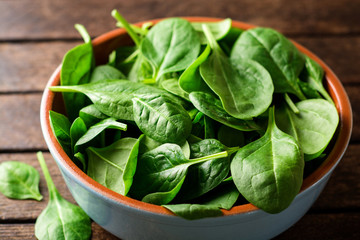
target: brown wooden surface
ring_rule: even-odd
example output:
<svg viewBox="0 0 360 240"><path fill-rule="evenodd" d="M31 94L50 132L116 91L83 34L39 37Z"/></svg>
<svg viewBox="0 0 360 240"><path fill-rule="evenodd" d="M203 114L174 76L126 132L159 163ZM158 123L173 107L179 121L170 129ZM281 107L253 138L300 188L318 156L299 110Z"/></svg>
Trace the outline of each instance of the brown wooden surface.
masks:
<svg viewBox="0 0 360 240"><path fill-rule="evenodd" d="M0 0L0 162L14 160L25 162L40 170L36 157L36 150L47 150L40 128L39 117L39 108L42 91L53 70L59 65L66 51L81 42L78 34L73 28L74 23L83 23L94 37L114 28L114 22L109 13L116 7L129 21L134 22L155 18L174 16L195 16L228 17L258 25L276 28L315 53L331 67L343 83L352 103L354 115L354 128L350 145L343 159L337 167L320 197L306 215L295 225L275 239L360 239L360 126L360 76L360 0L317 0L307 0L302 1L270 0L257 1L247 0L185 0L181 1L165 0L101 0L82 0L78 1L68 0L57 1L43 0ZM7 199L0 193L0 239L34 239L34 224L37 217L47 204L48 197L44 179L41 174L40 189L45 198L40 202L29 200L23 201ZM74 202L50 154L46 153L45 157L56 185L63 196L70 201ZM93 222L92 239L117 239Z"/></svg>

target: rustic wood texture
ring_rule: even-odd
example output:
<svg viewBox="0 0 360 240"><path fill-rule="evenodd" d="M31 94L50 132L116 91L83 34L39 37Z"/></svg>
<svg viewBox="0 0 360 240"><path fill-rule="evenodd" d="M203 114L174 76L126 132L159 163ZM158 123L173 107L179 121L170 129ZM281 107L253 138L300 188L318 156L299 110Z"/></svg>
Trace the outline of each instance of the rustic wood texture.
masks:
<svg viewBox="0 0 360 240"><path fill-rule="evenodd" d="M353 107L354 127L350 145L341 162L335 170L323 192L309 211L300 221L274 239L360 239L360 183L359 179L360 167L360 125L360 74L359 62L360 56L360 0L343 0L339 1L319 0L288 1L284 0L265 0L261 1L241 0L187 0L181 1L167 0L101 0L56 1L44 0L0 0L0 162L14 160L28 163L41 172L36 157L36 150L48 151L40 130L39 109L42 92L48 79L59 64L67 50L82 42L80 36L73 27L75 23L84 24L93 38L115 27L115 21L110 15L111 10L116 8L131 22L135 22L164 17L177 16L193 16L226 17L262 26L275 28L312 51L327 63L343 83ZM44 178L41 173L40 190L44 197L43 201L8 199L0 194L0 239L34 239L34 224L38 215L47 206L48 194ZM45 158L54 181L62 196L71 202L76 203L67 188L56 164L49 153L45 153ZM93 222L92 227L94 240L118 239Z"/></svg>

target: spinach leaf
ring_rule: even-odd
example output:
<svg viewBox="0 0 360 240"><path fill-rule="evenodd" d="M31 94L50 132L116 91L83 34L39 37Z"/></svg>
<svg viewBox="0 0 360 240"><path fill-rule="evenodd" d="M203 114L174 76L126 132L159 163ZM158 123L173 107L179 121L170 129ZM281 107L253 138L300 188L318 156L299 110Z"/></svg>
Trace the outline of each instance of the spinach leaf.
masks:
<svg viewBox="0 0 360 240"><path fill-rule="evenodd" d="M136 60L139 52L138 48L135 46L121 46L113 50L113 51L109 56L109 60L108 65L109 65L118 69L124 74L128 76L130 71Z"/></svg>
<svg viewBox="0 0 360 240"><path fill-rule="evenodd" d="M45 160L41 152L38 152L37 156L43 172L49 191L49 201L47 206L39 216L36 221L35 226L35 236L39 239L90 239L91 235L91 223L90 219L83 210L79 207L70 203L63 198L62 197L57 190L52 180L46 165Z"/></svg>
<svg viewBox="0 0 360 240"><path fill-rule="evenodd" d="M180 189L179 183L183 182L188 170L188 167L194 164L203 162L218 158L228 157L228 153L226 151L195 159L186 159L180 147L175 144L167 143L141 155L138 161L138 164L134 179L134 182L130 192L130 195L138 199L142 199L148 194L160 192L170 192L175 189ZM169 194L165 194L166 201L161 201L162 204L166 204L172 200L172 198L176 196L176 192L173 191L170 198ZM160 202L158 196L155 201Z"/></svg>
<svg viewBox="0 0 360 240"><path fill-rule="evenodd" d="M101 65L95 67L91 75L89 82L93 82L110 79L126 79L126 76L121 72L117 69L109 65Z"/></svg>
<svg viewBox="0 0 360 240"><path fill-rule="evenodd" d="M216 22L192 22L191 24L192 26L196 31L199 36L201 44L205 44L205 46L208 42L206 37L203 31L202 25L206 25L216 40L219 40L225 37L229 32L231 28L232 22L233 21L229 18Z"/></svg>
<svg viewBox="0 0 360 240"><path fill-rule="evenodd" d="M193 62L198 56L200 49L200 41L196 32L188 21L178 18L169 18L158 23L153 27L149 31L145 38L143 40L140 47L141 52L152 64L155 70L154 79L158 79L165 73L175 72L183 70Z"/></svg>
<svg viewBox="0 0 360 240"><path fill-rule="evenodd" d="M70 130L71 124L67 117L59 113L50 110L49 115L51 128L56 138L64 150L66 154L70 157L72 156L72 150L71 143Z"/></svg>
<svg viewBox="0 0 360 240"><path fill-rule="evenodd" d="M238 119L228 114L224 109L222 105L220 100L216 98L209 94L202 92L193 92L189 94L190 100L195 107L201 112L207 116L223 124L236 129L244 131L249 131L258 130L261 128L252 120L246 120Z"/></svg>
<svg viewBox="0 0 360 240"><path fill-rule="evenodd" d="M301 101L295 104L301 113L295 114L286 107L282 107L277 110L277 114L279 114L276 119L280 129L294 137L299 143L303 152L309 155L321 153L326 147L332 138L336 130L339 120L337 111L334 105L323 99L308 99L310 100Z"/></svg>
<svg viewBox="0 0 360 240"><path fill-rule="evenodd" d="M40 201L43 197L39 191L39 185L40 177L38 171L33 167L27 164L21 162L13 161L8 161L0 163L0 192L4 194L6 197L16 199L34 199Z"/></svg>
<svg viewBox="0 0 360 240"><path fill-rule="evenodd" d="M151 136L153 139L162 143L174 143L183 144L191 132L191 121L190 117L186 111L182 106L171 101L168 97L156 94L149 94L145 95L138 95L134 96L133 101L134 120L141 131L146 135Z"/></svg>
<svg viewBox="0 0 360 240"><path fill-rule="evenodd" d="M321 98L321 96L316 89L315 89L307 82L302 81L299 79L297 80L298 84L301 90L308 99L311 98Z"/></svg>
<svg viewBox="0 0 360 240"><path fill-rule="evenodd" d="M181 88L180 88L178 79L172 78L170 79L168 79L161 81L161 85L164 89L170 93L171 93L188 101L189 101L189 94Z"/></svg>
<svg viewBox="0 0 360 240"><path fill-rule="evenodd" d="M72 148L72 152L75 153L79 152L78 145L77 147L76 142L84 135L85 135L88 129L87 128L84 121L83 122L82 118L79 117L75 119L71 126L70 131L71 144Z"/></svg>
<svg viewBox="0 0 360 240"><path fill-rule="evenodd" d="M148 60L144 57L140 50L135 61L129 73L128 78L130 81L139 82L143 81L144 82L148 80L148 79L152 79L153 71L153 69L151 65Z"/></svg>
<svg viewBox="0 0 360 240"><path fill-rule="evenodd" d="M90 147L86 150L89 158L87 174L96 181L108 188L123 195L127 195L133 181L133 177L135 173L139 149L139 143L142 137L138 139L132 138L123 138L104 148L98 148Z"/></svg>
<svg viewBox="0 0 360 240"><path fill-rule="evenodd" d="M199 57L190 65L189 65L181 75L179 79L179 86L185 91L189 93L193 91L201 91L209 93L213 93L212 91L203 80L201 77L199 69L200 65L207 59L211 51L211 48L208 44L207 46Z"/></svg>
<svg viewBox="0 0 360 240"><path fill-rule="evenodd" d="M225 110L234 117L241 119L250 119L259 115L265 111L272 102L273 88L272 80L269 74L263 66L251 60L235 59L230 60L224 53L208 29L204 26L204 30L212 50L212 54L200 65L200 74L208 85L219 97Z"/></svg>
<svg viewBox="0 0 360 240"><path fill-rule="evenodd" d="M218 207L223 209L230 210L236 202L240 194L236 187L233 183L225 183L227 184L222 184L213 190L208 194L207 194L205 199L202 199L201 204L208 205L214 205Z"/></svg>
<svg viewBox="0 0 360 240"><path fill-rule="evenodd" d="M106 118L108 118L108 116L99 111L94 104L91 104L81 109L79 113L80 118L83 120L87 127L88 128L93 125Z"/></svg>
<svg viewBox="0 0 360 240"><path fill-rule="evenodd" d="M183 202L187 200L195 198L202 195L218 186L228 174L230 169L230 160L229 156L224 158L219 158L211 160L201 163L195 164L189 167L186 179L180 192L178 196L181 201ZM200 158L227 150L227 148L216 139L206 139L199 142L190 145L190 158Z"/></svg>
<svg viewBox="0 0 360 240"><path fill-rule="evenodd" d="M170 205L171 204L162 206L166 208L178 216L189 220L193 220L210 217L217 217L222 215L222 212L217 206L213 205L190 204L174 204Z"/></svg>
<svg viewBox="0 0 360 240"><path fill-rule="evenodd" d="M125 131L127 130L127 125L123 123L118 122L113 118L107 118L94 125L89 128L85 134L80 137L76 143L74 148L76 149L92 140L102 132L106 129L115 129Z"/></svg>
<svg viewBox="0 0 360 240"><path fill-rule="evenodd" d="M331 103L333 103L332 99L325 89L322 82L323 81L324 71L320 65L312 59L306 56L305 59L305 64L306 70L308 74L308 78L306 79L309 86L318 91L325 99Z"/></svg>
<svg viewBox="0 0 360 240"><path fill-rule="evenodd" d="M278 213L288 207L299 191L302 184L303 179L304 161L302 152L295 139L291 136L283 132L277 128L274 117L274 108L270 108L268 127L266 133L259 139L241 148L236 154L231 163L231 173L235 184L241 194L251 203L263 210L269 213Z"/></svg>
<svg viewBox="0 0 360 240"><path fill-rule="evenodd" d="M134 120L132 99L135 95L152 93L166 96L176 103L183 104L184 101L164 90L146 84L128 81L129 80L105 80L103 81L75 86L58 86L50 87L50 90L56 92L80 92L86 94L91 100L95 104L96 108L104 114L113 118L123 120Z"/></svg>
<svg viewBox="0 0 360 240"><path fill-rule="evenodd" d="M275 92L295 94L298 98L302 100L306 99L299 87L297 83L297 78L304 66L305 60L303 56L291 41L275 30L267 28L259 28L259 27L244 31L234 45L231 54L231 59L234 61L241 59L251 59L258 62L267 69L271 76L275 87Z"/></svg>
<svg viewBox="0 0 360 240"><path fill-rule="evenodd" d="M83 38L85 43L81 45L79 45L67 52L63 59L62 63L61 76L60 74L61 85L65 86L70 85L77 85L81 84L88 83L90 78L90 74L93 68L95 60L94 60L92 44L91 39L85 28L81 24L76 24L75 28L79 31ZM74 93L67 93L63 95L66 110L70 120L73 121L78 115L79 110L84 107L86 98L83 95Z"/></svg>

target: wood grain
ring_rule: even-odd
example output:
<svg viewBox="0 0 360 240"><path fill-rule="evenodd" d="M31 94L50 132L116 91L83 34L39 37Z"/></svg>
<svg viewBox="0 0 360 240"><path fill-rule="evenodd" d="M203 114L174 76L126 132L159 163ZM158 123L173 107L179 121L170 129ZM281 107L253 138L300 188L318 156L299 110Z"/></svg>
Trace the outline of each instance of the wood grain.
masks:
<svg viewBox="0 0 360 240"><path fill-rule="evenodd" d="M193 16L226 17L259 25L276 28L283 32L293 34L351 34L360 32L359 18L360 2L351 0L334 1L322 0L315 1L311 0L295 1L290 3L285 0L265 0L261 1L243 0L224 0L220 2L215 0L189 0L180 2L176 0L138 0L134 1L122 0L115 1L109 0L98 1L74 0L51 1L47 0L18 0L14 1L2 0L0 4L0 40L29 39L57 39L80 38L73 28L74 23L84 24L92 35L95 36L114 28L115 22L110 15L111 9L118 9L130 23L156 18L178 16Z"/></svg>
<svg viewBox="0 0 360 240"><path fill-rule="evenodd" d="M0 93L13 92L42 91L52 73L61 62L63 57L67 51L76 45L81 43L81 41L73 41L67 42L56 41L52 42L37 42L15 43L0 43ZM339 37L335 38L331 37L314 38L310 37L295 37L293 39L308 48L326 62L344 84L359 84L360 68L355 64L348 64L351 62L357 62L360 58L360 51L354 51L354 49L360 49L360 37Z"/></svg>

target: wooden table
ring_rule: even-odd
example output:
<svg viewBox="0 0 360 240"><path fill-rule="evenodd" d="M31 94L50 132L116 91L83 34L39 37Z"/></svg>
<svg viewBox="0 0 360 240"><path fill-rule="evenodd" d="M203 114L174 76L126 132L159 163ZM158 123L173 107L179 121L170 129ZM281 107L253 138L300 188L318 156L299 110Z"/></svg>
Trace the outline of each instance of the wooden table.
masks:
<svg viewBox="0 0 360 240"><path fill-rule="evenodd" d="M360 0L304 0L300 1L272 0L255 1L247 0L184 0L180 1L166 0L81 0L77 1L71 0L52 1L48 0L0 0L0 161L17 160L33 165L36 169L41 170L36 158L36 150L48 151L42 136L39 120L39 106L42 92L49 77L61 60L66 51L81 42L79 35L73 28L74 23L84 24L93 37L112 29L115 23L109 13L116 7L131 23L160 17L181 16L199 16L226 17L276 29L313 51L329 65L342 81L351 100L354 112L354 127L350 145L342 161L338 166L322 194L307 214L296 224L275 239L360 239L360 143L360 129L359 125L360 99ZM0 239L34 239L34 224L37 217L47 204L48 197L44 179L41 178L40 188L44 198L42 202L11 200L0 194ZM45 156L56 185L63 196L70 201L74 202L50 154L46 153ZM94 222L92 239L117 239L101 228Z"/></svg>

